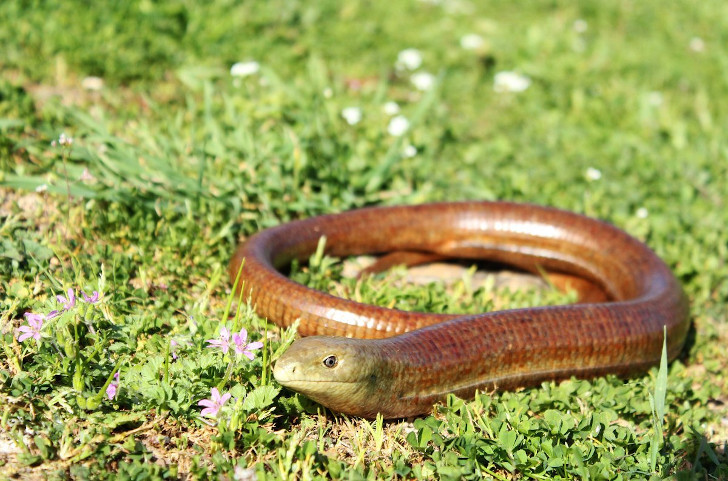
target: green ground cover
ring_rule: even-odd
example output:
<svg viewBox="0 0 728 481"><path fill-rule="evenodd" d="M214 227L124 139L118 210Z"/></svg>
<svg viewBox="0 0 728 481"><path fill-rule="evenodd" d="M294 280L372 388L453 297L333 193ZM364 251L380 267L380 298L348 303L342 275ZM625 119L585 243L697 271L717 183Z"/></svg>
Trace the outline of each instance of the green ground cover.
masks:
<svg viewBox="0 0 728 481"><path fill-rule="evenodd" d="M240 2L147 1L103 2L6 0L0 3L0 426L0 477L64 479L241 479L386 478L505 479L728 479L728 266L728 75L728 4L720 1L692 2L471 2L460 0L381 2L292 1ZM513 392L483 394L468 402L453 398L426 417L392 423L339 417L280 387L271 379L270 366L294 335L258 319L248 306L233 299L225 268L239 238L280 222L363 206L465 199L502 199L551 205L605 219L647 242L675 270L690 298L694 329L684 353L661 382L657 368L636 379L571 380ZM302 283L372 302L426 310L456 312L560 302L559 293L514 293L470 288L467 277L452 288L400 285L401 271L360 284L342 277L339 261L320 258L292 273ZM265 346L251 350L253 360L207 346L223 326ZM212 387L232 396L216 416L202 417L199 401L212 397ZM37 336L18 341L21 326L32 335L39 322L24 313L49 314ZM659 410L659 386L666 386L664 414ZM58 143L62 132L74 141Z"/></svg>

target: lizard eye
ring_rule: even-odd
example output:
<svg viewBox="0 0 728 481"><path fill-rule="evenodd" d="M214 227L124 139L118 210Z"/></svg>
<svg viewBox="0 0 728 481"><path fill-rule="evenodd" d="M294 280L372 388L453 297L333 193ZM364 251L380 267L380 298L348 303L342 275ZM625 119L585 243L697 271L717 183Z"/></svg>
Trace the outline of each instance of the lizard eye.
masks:
<svg viewBox="0 0 728 481"><path fill-rule="evenodd" d="M338 361L337 357L333 355L330 355L325 358L322 360L324 366L328 368L332 368L336 366L338 362Z"/></svg>

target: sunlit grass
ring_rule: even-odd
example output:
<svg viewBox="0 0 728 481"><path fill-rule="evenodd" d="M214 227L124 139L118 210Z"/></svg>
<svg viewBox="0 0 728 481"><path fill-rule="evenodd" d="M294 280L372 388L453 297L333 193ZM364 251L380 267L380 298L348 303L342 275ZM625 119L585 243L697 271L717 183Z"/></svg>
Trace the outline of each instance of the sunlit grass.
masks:
<svg viewBox="0 0 728 481"><path fill-rule="evenodd" d="M540 479L720 479L728 476L726 417L728 378L725 260L728 256L726 121L724 69L726 4L716 1L666 6L656 1L603 3L335 2L127 2L101 7L51 0L31 9L19 0L0 4L0 123L0 446L12 446L0 459L0 476L150 479L167 477L261 479L353 478ZM502 199L552 205L608 220L646 242L672 267L690 297L694 330L680 360L627 381L611 377L550 383L517 392L481 393L472 400L450 399L424 418L391 422L346 419L276 385L270 367L295 336L258 318L227 280L227 263L239 238L288 220L363 206L463 199ZM294 279L348 298L411 310L468 312L573 301L573 296L548 290L502 290L491 284L472 286L471 271L452 284L412 285L403 269L358 280L342 276L341 262L322 256L293 268ZM56 296L67 296L74 287L78 306L87 307L79 291L102 293L98 306L44 321L40 339L17 339L27 311L46 315L61 308ZM208 347L224 325L231 335L247 329L247 342L264 342L252 359ZM200 416L213 387L231 395L215 416ZM53 146L63 134L74 143Z"/></svg>

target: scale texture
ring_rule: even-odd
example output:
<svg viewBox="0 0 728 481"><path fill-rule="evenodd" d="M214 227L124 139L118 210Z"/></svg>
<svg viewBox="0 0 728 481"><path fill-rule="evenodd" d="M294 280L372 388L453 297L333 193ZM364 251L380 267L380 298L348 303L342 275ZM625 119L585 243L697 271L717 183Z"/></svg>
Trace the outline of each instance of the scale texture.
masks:
<svg viewBox="0 0 728 481"><path fill-rule="evenodd" d="M233 281L242 267L242 287L260 315L286 327L298 319L301 337L277 362L274 373L279 382L336 411L370 418L379 413L388 418L423 414L450 392L468 398L477 390L508 389L576 376L589 377L611 373L627 377L659 362L666 328L668 357L672 359L681 351L689 325L688 305L680 284L662 260L643 243L607 223L562 210L525 204L497 202L465 202L362 209L292 222L259 232L240 245L228 269ZM307 259L315 250L321 237L326 236L326 255L341 256L395 252L417 252L452 258L485 259L505 263L533 272L547 272L563 278L579 278L602 291L603 302L586 302L570 305L509 310L464 316L399 311L345 300L296 284L278 271L295 259Z"/></svg>

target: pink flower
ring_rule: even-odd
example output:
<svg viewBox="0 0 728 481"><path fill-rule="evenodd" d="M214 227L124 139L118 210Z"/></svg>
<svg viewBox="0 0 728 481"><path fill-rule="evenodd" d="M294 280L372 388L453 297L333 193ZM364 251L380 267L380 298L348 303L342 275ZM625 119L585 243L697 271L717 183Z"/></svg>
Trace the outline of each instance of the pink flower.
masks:
<svg viewBox="0 0 728 481"><path fill-rule="evenodd" d="M70 287L67 292L68 296L69 297L65 297L61 295L56 296L58 302L64 304L63 307L64 310L68 310L74 307L76 299L74 290Z"/></svg>
<svg viewBox="0 0 728 481"><path fill-rule="evenodd" d="M109 400L113 400L117 393L117 392L119 385L119 372L114 373L114 381L112 381L109 385L106 390L106 394Z"/></svg>
<svg viewBox="0 0 728 481"><path fill-rule="evenodd" d="M93 296L88 296L83 290L81 291L84 301L91 304L98 302L99 298L99 294L97 291L93 291Z"/></svg>
<svg viewBox="0 0 728 481"><path fill-rule="evenodd" d="M230 399L231 395L230 393L226 393L221 396L217 388L211 388L211 399L204 399L198 402L198 406L203 406L204 408L201 412L201 416L206 416L215 417L226 402Z"/></svg>
<svg viewBox="0 0 728 481"><path fill-rule="evenodd" d="M17 336L17 341L22 342L30 338L37 340L41 340L41 335L40 331L42 328L44 320L44 316L39 314L35 314L27 311L24 315L29 325L18 328L18 333L24 333Z"/></svg>
<svg viewBox="0 0 728 481"><path fill-rule="evenodd" d="M220 334L218 339L211 339L205 341L210 345L207 347L217 347L221 349L223 353L227 353L230 347L229 340L230 342L230 332L224 325L220 330Z"/></svg>
<svg viewBox="0 0 728 481"><path fill-rule="evenodd" d="M252 343L246 344L248 335L246 329L242 328L240 332L233 335L232 339L235 345L235 350L236 354L241 354L247 357L252 361L255 355L250 351L259 349L263 347L263 343L258 341Z"/></svg>

